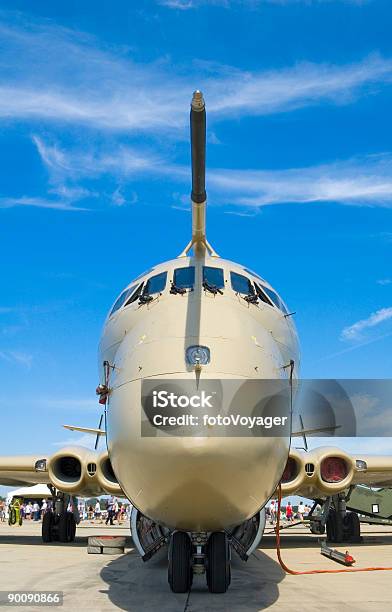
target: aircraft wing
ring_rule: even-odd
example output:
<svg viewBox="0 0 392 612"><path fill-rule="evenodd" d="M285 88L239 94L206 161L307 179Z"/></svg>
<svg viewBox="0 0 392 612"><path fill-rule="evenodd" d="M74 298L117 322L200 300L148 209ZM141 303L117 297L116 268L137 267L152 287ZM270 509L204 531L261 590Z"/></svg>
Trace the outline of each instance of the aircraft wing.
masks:
<svg viewBox="0 0 392 612"><path fill-rule="evenodd" d="M107 493L125 497L123 492L115 477L107 451L99 453L95 450L74 446L70 446L61 449L50 455L30 455L0 456L0 485L11 486L27 486L37 484L50 484L60 491L73 495L88 496L97 496Z"/></svg>
<svg viewBox="0 0 392 612"><path fill-rule="evenodd" d="M380 456L363 455L356 457L355 462L364 461L366 465L366 470L357 472L354 476L352 484L366 484L371 486L388 487L392 487L392 456Z"/></svg>
<svg viewBox="0 0 392 612"><path fill-rule="evenodd" d="M307 452L291 449L282 482L282 495L296 494L310 498L321 498L339 493L347 489L352 485L362 484L370 486L385 487L392 487L392 455L378 456L363 454L349 454L339 448L331 447L320 447Z"/></svg>
<svg viewBox="0 0 392 612"><path fill-rule="evenodd" d="M50 482L47 470L42 472L39 468L41 461L45 468L48 459L46 456L32 455L21 455L17 456L0 456L0 484L7 486L19 486L39 484L49 484Z"/></svg>

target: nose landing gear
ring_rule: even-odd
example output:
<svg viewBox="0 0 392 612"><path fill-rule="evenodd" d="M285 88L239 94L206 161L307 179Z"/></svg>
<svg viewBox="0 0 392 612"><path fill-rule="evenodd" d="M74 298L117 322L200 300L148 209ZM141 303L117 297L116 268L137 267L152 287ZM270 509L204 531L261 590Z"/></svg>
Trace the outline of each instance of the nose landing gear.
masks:
<svg viewBox="0 0 392 612"><path fill-rule="evenodd" d="M230 549L228 539L226 533L222 532L215 532L210 535L207 546L207 569L206 573L207 577L207 583L209 591L213 593L225 593L230 585L231 577L230 554Z"/></svg>
<svg viewBox="0 0 392 612"><path fill-rule="evenodd" d="M176 593L184 593L189 591L192 583L193 573L191 561L191 541L188 534L185 532L177 531L172 534L169 545L169 554L168 579L171 590Z"/></svg>
<svg viewBox="0 0 392 612"><path fill-rule="evenodd" d="M188 592L192 586L193 574L206 573L208 590L212 593L225 593L229 586L231 578L230 557L230 546L226 532L214 532L209 535L205 533L193 533L189 535L185 532L176 531L170 536L169 549L168 582L172 591L176 593Z"/></svg>

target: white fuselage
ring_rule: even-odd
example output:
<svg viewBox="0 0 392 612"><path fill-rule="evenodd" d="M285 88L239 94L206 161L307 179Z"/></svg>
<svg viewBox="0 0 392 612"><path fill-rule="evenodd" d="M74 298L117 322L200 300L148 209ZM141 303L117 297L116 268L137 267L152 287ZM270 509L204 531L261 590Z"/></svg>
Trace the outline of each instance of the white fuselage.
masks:
<svg viewBox="0 0 392 612"><path fill-rule="evenodd" d="M148 517L169 527L191 531L212 531L236 525L255 514L269 499L282 475L289 451L290 436L274 437L217 437L213 435L188 437L168 435L146 437L141 435L142 409L141 398L143 382L154 378L197 381L198 376L202 379L227 380L281 379L289 377L288 363L293 360L295 377L299 366L297 335L291 317L285 317L282 309L259 300L258 305L246 302L243 295L234 291L231 285L231 271L271 289L268 284L239 265L220 258L207 256L202 258L181 257L159 265L129 285L133 287L163 272L167 272L167 280L163 290L153 296L150 302L141 305L138 300L121 307L106 319L99 350L99 364L102 383L104 375L103 361L111 363L109 384L110 392L107 410L107 444L114 471L123 490L135 506ZM196 268L193 290L182 295L170 293L175 269L190 266ZM202 287L204 266L222 269L224 281L223 294L214 294ZM186 362L186 348L193 345L207 346L210 351L210 363L198 369Z"/></svg>

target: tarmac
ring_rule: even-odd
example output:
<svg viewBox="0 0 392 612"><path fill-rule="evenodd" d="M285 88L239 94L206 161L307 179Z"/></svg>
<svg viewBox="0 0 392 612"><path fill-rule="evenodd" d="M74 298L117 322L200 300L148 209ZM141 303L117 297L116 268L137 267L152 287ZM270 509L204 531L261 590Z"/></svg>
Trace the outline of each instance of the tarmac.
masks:
<svg viewBox="0 0 392 612"><path fill-rule="evenodd" d="M386 571L359 573L306 575L300 576L285 574L277 561L274 536L269 525L260 547L245 564L233 551L231 584L227 594L209 594L204 576L195 576L191 592L186 594L172 594L167 583L167 550L163 549L147 563L143 563L134 548L128 527L107 527L87 522L78 527L75 542L69 545L57 543L43 544L40 535L40 524L26 521L21 527L0 523L0 591L64 591L64 603L61 610L73 612L78 609L99 611L114 610L142 611L204 612L208 611L253 612L266 609L305 612L338 610L344 612L391 610L391 584L392 572ZM288 566L299 571L318 569L343 569L341 565L320 555L319 536L313 536L303 524L282 532L282 556ZM374 526L363 526L364 543L335 547L342 551L349 550L356 560L355 567L392 566L392 527ZM101 555L88 555L86 550L88 535L127 535L126 553L113 556ZM18 606L17 609L37 611L43 607Z"/></svg>

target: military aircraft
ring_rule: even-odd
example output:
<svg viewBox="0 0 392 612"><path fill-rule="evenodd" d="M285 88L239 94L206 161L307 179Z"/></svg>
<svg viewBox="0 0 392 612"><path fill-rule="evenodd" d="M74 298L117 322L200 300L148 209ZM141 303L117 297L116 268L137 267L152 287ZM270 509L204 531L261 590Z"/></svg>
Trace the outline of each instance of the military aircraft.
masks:
<svg viewBox="0 0 392 612"><path fill-rule="evenodd" d="M89 428L74 426L66 427L106 438L106 452L71 446L49 455L0 457L0 483L4 485L49 484L56 501L55 507L43 516L42 539L70 542L75 538L75 515L67 509L69 496L88 496L108 493L127 497L133 505L131 524L133 542L145 562L161 547L168 543L168 581L173 592L188 592L194 574L205 573L209 591L220 594L228 589L231 575L230 562L232 548L245 561L261 541L265 524L265 506L281 482L283 495L298 494L326 502L328 536L337 542L358 532L358 515L346 511L344 492L357 483L387 486L392 483L392 457L353 456L331 446L303 453L291 447L291 424L278 435L236 435L232 426L228 436L217 433L219 410L194 434L176 420L176 410L194 418L211 397L236 397L235 406L257 405L257 393L267 380L291 387L299 375L299 345L293 318L281 297L266 280L245 266L220 258L207 240L205 171L206 113L202 92L193 93L190 115L192 163L192 240L177 258L158 264L132 281L116 299L105 321L99 347L99 401L105 405L105 428ZM169 394L178 400L165 411ZM174 427L163 421L163 416L174 418ZM267 414L264 405L257 415ZM159 410L153 411L157 397ZM271 417L271 402L267 405Z"/></svg>

